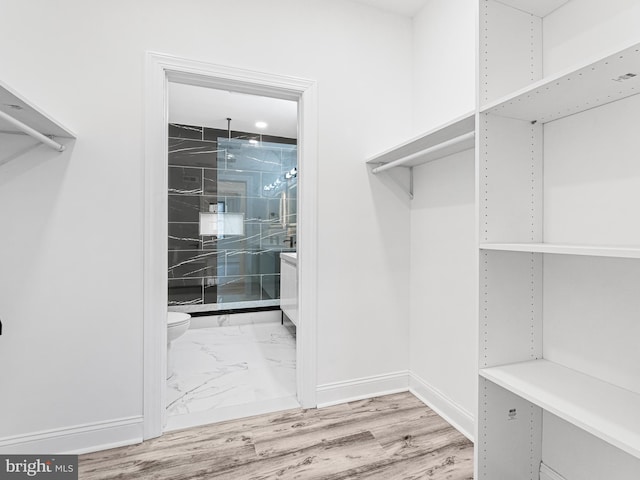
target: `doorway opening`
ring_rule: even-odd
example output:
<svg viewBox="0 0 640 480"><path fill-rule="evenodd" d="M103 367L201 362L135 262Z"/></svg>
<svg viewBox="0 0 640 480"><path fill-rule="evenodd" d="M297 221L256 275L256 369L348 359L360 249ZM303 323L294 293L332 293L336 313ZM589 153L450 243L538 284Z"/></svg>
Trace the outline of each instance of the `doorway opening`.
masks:
<svg viewBox="0 0 640 480"><path fill-rule="evenodd" d="M149 52L147 56L145 123L145 218L144 265L144 439L160 436L166 423L167 325L169 266L167 253L169 245L168 212L169 166L168 161L169 91L172 84L202 87L296 102L298 116L297 141L297 159L296 239L298 254L298 327L296 333L296 380L297 400L301 406L308 408L316 406L316 306L317 262L316 255L317 233L316 227L317 129L317 99L315 82L307 80L217 65ZM221 206L217 201L206 206L215 210L202 212L219 216L205 215L202 228L220 228L219 218L225 213L230 213L228 202ZM239 194L238 185L229 185L229 193ZM263 286L269 287L269 279L261 284L260 300L264 300L262 290Z"/></svg>
<svg viewBox="0 0 640 480"><path fill-rule="evenodd" d="M298 170L297 139L298 133L297 102L169 81L168 177L168 311L183 313L178 319L191 315L188 327L169 325L167 377L167 431L269 411L296 408L296 326L280 309L280 254L296 253Z"/></svg>

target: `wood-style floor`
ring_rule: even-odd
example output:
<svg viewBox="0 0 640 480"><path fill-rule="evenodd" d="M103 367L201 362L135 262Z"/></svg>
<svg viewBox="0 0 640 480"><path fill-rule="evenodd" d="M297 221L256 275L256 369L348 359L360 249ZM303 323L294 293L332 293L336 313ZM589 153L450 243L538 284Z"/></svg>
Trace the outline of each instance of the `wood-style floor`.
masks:
<svg viewBox="0 0 640 480"><path fill-rule="evenodd" d="M463 480L473 478L473 444L410 393L401 393L320 409L296 409L172 432L145 443L79 456L79 480L135 479L228 479L232 480L269 479L375 479L394 480L398 479Z"/></svg>

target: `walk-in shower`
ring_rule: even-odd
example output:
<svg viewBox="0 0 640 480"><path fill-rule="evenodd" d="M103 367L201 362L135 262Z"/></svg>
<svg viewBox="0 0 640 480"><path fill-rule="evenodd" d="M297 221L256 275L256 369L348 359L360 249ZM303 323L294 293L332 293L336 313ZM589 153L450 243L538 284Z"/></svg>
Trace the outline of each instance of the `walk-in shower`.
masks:
<svg viewBox="0 0 640 480"><path fill-rule="evenodd" d="M297 205L297 143L295 135L285 136L263 134L264 124L249 130L245 121L242 130L234 129L235 120L221 111L212 110L212 118L225 120L227 128L198 124L171 123L168 127L169 144L168 173L168 279L168 303L172 310L196 312L279 306L280 252L295 250Z"/></svg>

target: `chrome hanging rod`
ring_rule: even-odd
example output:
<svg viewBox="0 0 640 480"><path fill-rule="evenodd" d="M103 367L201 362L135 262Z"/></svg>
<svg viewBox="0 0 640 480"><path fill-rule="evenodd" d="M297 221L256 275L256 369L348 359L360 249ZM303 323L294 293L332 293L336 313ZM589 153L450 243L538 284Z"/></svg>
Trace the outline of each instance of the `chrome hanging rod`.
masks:
<svg viewBox="0 0 640 480"><path fill-rule="evenodd" d="M65 151L65 146L53 140L47 136L41 133L18 120L6 113L0 110L0 117L10 123L17 128L26 134L32 137L42 143L60 152Z"/></svg>
<svg viewBox="0 0 640 480"><path fill-rule="evenodd" d="M475 137L475 132L470 132L459 136L419 151L402 158L381 165L372 169L372 173L376 174L395 167L401 166L414 159L446 148L461 142L471 139Z"/></svg>

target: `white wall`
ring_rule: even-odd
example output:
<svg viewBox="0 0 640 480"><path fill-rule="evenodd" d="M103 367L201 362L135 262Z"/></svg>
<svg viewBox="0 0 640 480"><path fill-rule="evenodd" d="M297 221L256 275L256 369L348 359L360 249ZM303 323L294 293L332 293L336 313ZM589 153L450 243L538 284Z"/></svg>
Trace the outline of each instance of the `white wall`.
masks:
<svg viewBox="0 0 640 480"><path fill-rule="evenodd" d="M477 374L476 364L476 255L475 232L475 164L473 149L415 168L415 195L411 212L411 258L410 279L411 283L410 346L410 369L423 385L423 396L469 436L473 435L473 419L475 410Z"/></svg>
<svg viewBox="0 0 640 480"><path fill-rule="evenodd" d="M572 0L543 19L543 68L545 76L579 65L596 57L615 50L638 40L638 26L640 22L640 3L636 0Z"/></svg>
<svg viewBox="0 0 640 480"><path fill-rule="evenodd" d="M476 64L476 20L477 0L429 0L425 6L414 18L414 92L413 129L416 134L426 131L452 119L474 110L475 106Z"/></svg>
<svg viewBox="0 0 640 480"><path fill-rule="evenodd" d="M473 436L473 418L476 407L476 284L475 179L474 154L472 150L415 168L414 199L411 208L411 256L410 279L411 286L410 337L410 369L417 378L418 391L469 436ZM475 40L476 2L469 0L431 0L414 19L414 133L427 130L475 109Z"/></svg>
<svg viewBox="0 0 640 480"><path fill-rule="evenodd" d="M319 249L318 382L323 385L407 369L409 226L408 201L385 179L373 178L362 163L366 157L406 137L411 121L411 20L354 3L334 0L293 0L185 1L153 0L97 2L78 0L4 0L2 8L6 21L0 33L1 79L76 131L78 139L61 155L41 147L0 167L0 215L3 232L0 239L0 317L5 321L0 343L1 382L5 391L0 398L0 438L52 430L54 437L63 428L87 424L90 429L101 422L138 421L142 407L143 60L147 50L286 75L317 79L319 90Z"/></svg>

